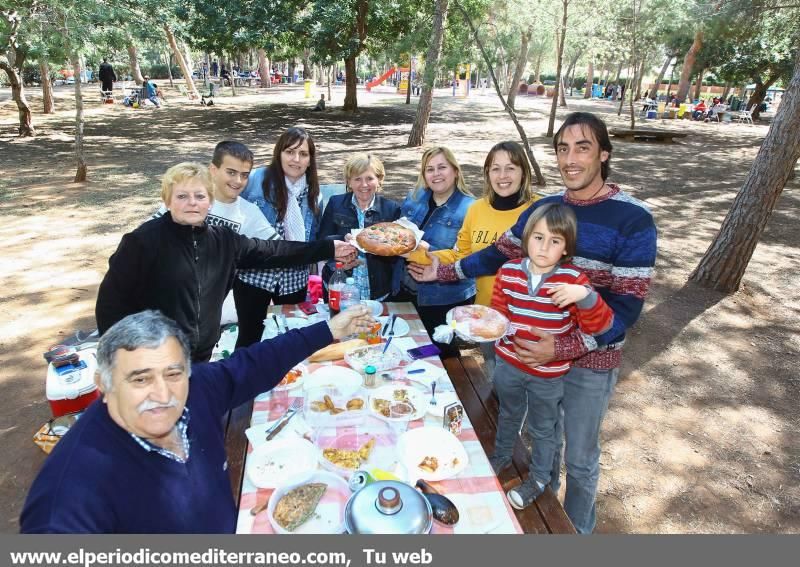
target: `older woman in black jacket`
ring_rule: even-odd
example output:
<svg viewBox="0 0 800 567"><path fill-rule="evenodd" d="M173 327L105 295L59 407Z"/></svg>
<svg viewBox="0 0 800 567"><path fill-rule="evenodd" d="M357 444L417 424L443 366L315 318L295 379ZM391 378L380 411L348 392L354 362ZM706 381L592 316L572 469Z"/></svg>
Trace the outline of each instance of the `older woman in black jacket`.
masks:
<svg viewBox="0 0 800 567"><path fill-rule="evenodd" d="M183 163L168 169L162 182L162 197L169 213L145 223L132 232L124 235L116 251L109 259L109 269L100 285L96 307L96 318L100 334L125 316L147 309L157 309L176 321L189 338L193 361L207 361L220 334L219 323L223 301L231 287L236 268L267 268L292 266L335 258L349 259L353 257L354 247L344 242L319 241L308 243L281 241L266 241L239 235L226 227L206 225L205 220L213 200L213 184L207 169L203 164Z"/></svg>
<svg viewBox="0 0 800 567"><path fill-rule="evenodd" d="M379 194L385 177L385 171L382 163L375 155L359 153L351 156L345 164L344 173L347 190L345 194L331 197L324 211L319 233L321 238L344 239L351 229L363 228L381 222L397 220L400 216L399 204ZM403 267L403 259L398 257L383 257L370 254L359 253L357 260L344 266L348 275L353 277L363 299L385 300L399 291ZM323 269L323 281L328 282L335 267L335 262L329 261Z"/></svg>

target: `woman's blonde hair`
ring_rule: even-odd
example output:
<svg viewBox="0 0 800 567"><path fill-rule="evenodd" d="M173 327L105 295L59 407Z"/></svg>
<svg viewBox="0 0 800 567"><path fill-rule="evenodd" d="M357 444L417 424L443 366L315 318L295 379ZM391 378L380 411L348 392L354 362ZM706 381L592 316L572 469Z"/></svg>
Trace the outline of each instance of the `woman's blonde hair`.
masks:
<svg viewBox="0 0 800 567"><path fill-rule="evenodd" d="M427 184L425 180L425 170L429 163L435 156L440 154L444 156L445 160L456 170L456 189L461 192L467 195L472 196L467 187L461 167L453 153L449 148L442 146L435 146L428 149L422 154L420 172L417 181L417 193L427 188Z"/></svg>
<svg viewBox="0 0 800 567"><path fill-rule="evenodd" d="M537 207L531 214L524 227L521 245L524 255L528 257L528 244L535 225L544 218L548 230L554 234L560 236L564 239L566 254L561 261L569 261L576 252L577 234L577 220L574 211L567 205L559 203L550 203Z"/></svg>
<svg viewBox="0 0 800 567"><path fill-rule="evenodd" d="M380 159L372 154L360 153L356 153L348 159L344 167L344 178L347 192L353 191L349 186L349 178L362 174L368 169L372 169L379 181L379 185L376 192L381 191L385 175L385 171L384 166Z"/></svg>
<svg viewBox="0 0 800 567"><path fill-rule="evenodd" d="M530 202L534 199L534 194L532 186L532 175L531 168L524 150L518 143L511 141L506 141L499 143L492 147L487 156L483 168L484 190L484 196L489 203L493 203L496 195L491 183L489 173L494 161L495 155L499 152L506 152L512 164L522 169L522 176L521 183L518 194L518 199L517 203L520 205Z"/></svg>
<svg viewBox="0 0 800 567"><path fill-rule="evenodd" d="M203 164L194 162L183 162L169 168L163 176L161 186L161 196L164 203L168 205L172 197L173 191L175 186L185 181L192 179L198 179L207 190L210 202L214 203L214 191L212 179L207 166Z"/></svg>

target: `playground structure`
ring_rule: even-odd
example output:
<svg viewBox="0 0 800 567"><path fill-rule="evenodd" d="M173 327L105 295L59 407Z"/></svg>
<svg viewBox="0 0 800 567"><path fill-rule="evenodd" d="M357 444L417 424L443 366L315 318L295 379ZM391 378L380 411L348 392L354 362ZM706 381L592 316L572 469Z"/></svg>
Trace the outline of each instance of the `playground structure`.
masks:
<svg viewBox="0 0 800 567"><path fill-rule="evenodd" d="M407 67L399 67L393 66L382 75L366 83L366 89L368 93L371 89L384 83L385 81L399 72L400 74L400 79L397 83L397 94L406 94L409 83L409 75L410 69Z"/></svg>

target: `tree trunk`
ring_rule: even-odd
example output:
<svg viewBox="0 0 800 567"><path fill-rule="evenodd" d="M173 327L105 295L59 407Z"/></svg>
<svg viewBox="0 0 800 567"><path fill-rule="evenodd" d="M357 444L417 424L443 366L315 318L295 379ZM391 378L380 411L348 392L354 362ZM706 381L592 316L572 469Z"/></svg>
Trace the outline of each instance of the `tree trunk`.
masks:
<svg viewBox="0 0 800 567"><path fill-rule="evenodd" d="M723 92L721 96L721 100L724 102L726 100L731 89L731 83L727 82L724 87L724 88Z"/></svg>
<svg viewBox="0 0 800 567"><path fill-rule="evenodd" d="M563 59L563 51L565 43L566 30L568 19L568 10L569 0L562 0L562 18L560 32L560 37L557 36L557 53L556 82L554 89L553 98L551 106L548 128L546 135L548 137L552 137L554 133L554 128L558 98L560 90Z"/></svg>
<svg viewBox="0 0 800 567"><path fill-rule="evenodd" d="M47 59L42 56L39 61L43 99L43 114L54 114L54 102L52 86L50 80L49 65Z"/></svg>
<svg viewBox="0 0 800 567"><path fill-rule="evenodd" d="M604 62L604 72L601 77L599 84L601 84L604 91L609 81L611 71L611 66L608 62Z"/></svg>
<svg viewBox="0 0 800 567"><path fill-rule="evenodd" d="M587 69L587 77L585 85L585 91L583 97L585 99L589 99L592 97L592 93L594 78L593 61L594 60L590 59Z"/></svg>
<svg viewBox="0 0 800 567"><path fill-rule="evenodd" d="M535 67L535 82L539 85L541 82L541 65L544 53L540 51L537 56Z"/></svg>
<svg viewBox="0 0 800 567"><path fill-rule="evenodd" d="M81 85L81 66L80 59L76 52L73 52L71 59L74 72L75 81L74 86L76 111L75 154L77 167L74 182L82 182L86 180L88 172L83 145L84 120L83 103Z"/></svg>
<svg viewBox="0 0 800 567"><path fill-rule="evenodd" d="M230 75L231 97L237 97L236 82L236 78L238 74L233 71L234 64L238 65L238 63L235 63L234 56L229 59L231 59L229 71ZM221 88L223 85L221 82Z"/></svg>
<svg viewBox="0 0 800 567"><path fill-rule="evenodd" d="M328 69L327 78L328 103L329 101L329 104L332 98L331 88L332 78L334 74L335 68L336 67L332 66Z"/></svg>
<svg viewBox="0 0 800 567"><path fill-rule="evenodd" d="M461 4L457 3L454 5L461 12L463 17L469 28L475 42L487 67L487 72L491 79L497 95L509 115L517 130L534 174L536 178L535 184L541 186L547 185L538 163L535 158L525 131L518 119L514 110L509 107L501 91L497 77L491 64L491 60L479 36L476 28L469 16L467 12ZM437 2L444 1L446 5L447 0L437 0Z"/></svg>
<svg viewBox="0 0 800 567"><path fill-rule="evenodd" d="M619 62L614 80L613 81L613 82L615 86L619 85L621 74L624 64L624 60L623 60ZM612 100L615 101L616 99L616 87L612 96Z"/></svg>
<svg viewBox="0 0 800 567"><path fill-rule="evenodd" d="M346 90L344 102L343 110L349 112L357 112L358 108L357 99L357 87L356 64L356 58L355 56L345 59L345 86Z"/></svg>
<svg viewBox="0 0 800 567"><path fill-rule="evenodd" d="M703 30L697 30L694 39L693 43L685 55L677 92L677 98L680 103L684 102L689 92L690 86L690 79L692 70L698 54L702 48L703 42Z"/></svg>
<svg viewBox="0 0 800 567"><path fill-rule="evenodd" d="M435 9L433 25L433 35L425 59L425 69L422 89L417 107L417 111L407 144L408 147L418 147L424 144L427 128L431 113L433 90L435 85L436 73L439 62L447 16L449 0L435 0Z"/></svg>
<svg viewBox="0 0 800 567"><path fill-rule="evenodd" d="M188 68L179 48L175 37L172 31L166 23L163 28L174 56L181 70L191 98L201 99L193 81L191 72Z"/></svg>
<svg viewBox="0 0 800 567"><path fill-rule="evenodd" d="M564 79L565 78L561 77L560 82L560 87L558 91L559 97L559 106L566 108L567 104L565 97L565 86Z"/></svg>
<svg viewBox="0 0 800 567"><path fill-rule="evenodd" d="M170 87L174 87L174 80L171 68L171 58L168 52L164 54L167 68Z"/></svg>
<svg viewBox="0 0 800 567"><path fill-rule="evenodd" d="M752 120L759 120L760 116L760 111L759 107L765 98L768 90L778 79L780 75L775 75L775 76L768 78L766 82L756 81L756 87L752 95L747 102L748 108L752 111Z"/></svg>
<svg viewBox="0 0 800 567"><path fill-rule="evenodd" d="M16 103L18 110L19 122L18 133L20 137L26 137L35 136L35 130L32 121L32 114L24 92L24 87L20 75L15 67L8 64L4 59L0 59L0 68L6 72L9 81L11 85L11 90L12 98Z"/></svg>
<svg viewBox="0 0 800 567"><path fill-rule="evenodd" d="M191 78L194 67L194 62L192 58L191 51L187 43L181 40L181 45L183 50L182 53L184 56L185 63L187 68L189 72L189 75Z"/></svg>
<svg viewBox="0 0 800 567"><path fill-rule="evenodd" d="M512 80L507 102L509 107L515 109L515 100L519 89L519 85L527 62L530 37L532 33L532 26L530 26L522 33L520 50L517 59ZM471 80L468 76L467 80Z"/></svg>
<svg viewBox="0 0 800 567"><path fill-rule="evenodd" d="M689 279L710 288L729 293L736 291L739 287L744 273L769 219L775 204L792 172L795 163L800 157L800 52L798 52L792 79L782 99L781 104L740 191L722 224L720 230Z"/></svg>
<svg viewBox="0 0 800 567"><path fill-rule="evenodd" d="M128 36L127 49L129 56L131 71L133 77L136 84L140 86L143 85L144 81L141 71L138 59L138 52L131 36Z"/></svg>
<svg viewBox="0 0 800 567"><path fill-rule="evenodd" d="M702 88L702 83L704 74L704 70L701 69L697 76L697 83L695 89L693 100L697 100L700 99Z"/></svg>
<svg viewBox="0 0 800 567"><path fill-rule="evenodd" d="M662 82L667 69L672 61L674 56L671 54L667 56L667 57L659 73L655 83L654 92L650 94L650 98L657 99L658 91L659 91L661 82Z"/></svg>
<svg viewBox="0 0 800 567"><path fill-rule="evenodd" d="M309 62L310 50L305 48L303 58L303 79L313 79L314 77L313 69Z"/></svg>
<svg viewBox="0 0 800 567"><path fill-rule="evenodd" d="M266 55L266 51L260 47L257 51L258 61L258 70L261 81L261 88L271 88L271 80L269 70L269 61Z"/></svg>
<svg viewBox="0 0 800 567"><path fill-rule="evenodd" d="M639 67L636 85L635 100L639 100L641 97L641 89L647 58L646 53L642 58L641 63Z"/></svg>

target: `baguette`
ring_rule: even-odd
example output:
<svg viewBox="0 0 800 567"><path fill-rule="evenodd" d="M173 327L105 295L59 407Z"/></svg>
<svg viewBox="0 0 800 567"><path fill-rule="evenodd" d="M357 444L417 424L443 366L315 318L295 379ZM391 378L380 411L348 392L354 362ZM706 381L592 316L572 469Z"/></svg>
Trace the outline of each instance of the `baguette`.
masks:
<svg viewBox="0 0 800 567"><path fill-rule="evenodd" d="M338 360L344 358L345 353L355 348L367 345L367 341L363 339L353 339L351 340L332 344L317 351L309 357L309 362L318 362Z"/></svg>

